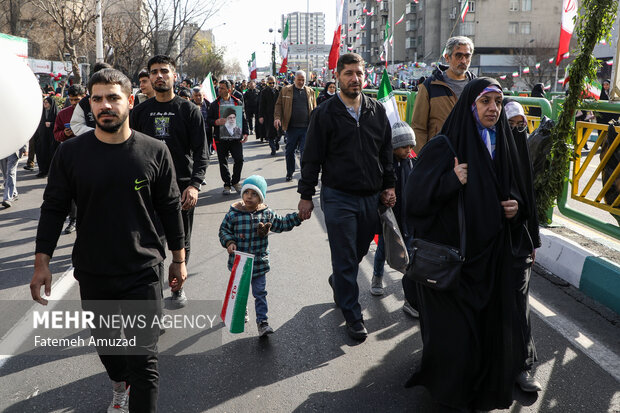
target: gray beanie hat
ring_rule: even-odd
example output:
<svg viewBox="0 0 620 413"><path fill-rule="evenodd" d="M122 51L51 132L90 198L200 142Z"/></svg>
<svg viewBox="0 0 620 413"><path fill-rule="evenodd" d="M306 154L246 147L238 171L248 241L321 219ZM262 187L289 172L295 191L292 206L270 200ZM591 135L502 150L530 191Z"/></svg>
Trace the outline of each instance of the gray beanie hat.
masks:
<svg viewBox="0 0 620 413"><path fill-rule="evenodd" d="M396 121L392 126L392 143L393 149L406 146L415 146L416 142L415 135L413 129L406 122L400 121Z"/></svg>

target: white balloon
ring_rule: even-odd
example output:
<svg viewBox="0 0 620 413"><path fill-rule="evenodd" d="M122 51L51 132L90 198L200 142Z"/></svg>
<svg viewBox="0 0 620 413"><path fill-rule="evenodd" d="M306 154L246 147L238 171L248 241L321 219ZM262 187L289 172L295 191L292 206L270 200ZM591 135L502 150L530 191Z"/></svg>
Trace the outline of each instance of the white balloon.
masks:
<svg viewBox="0 0 620 413"><path fill-rule="evenodd" d="M40 122L42 111L42 94L36 77L24 60L6 51L0 51L0 90L2 94L0 98L0 159L4 158L17 151L32 137Z"/></svg>

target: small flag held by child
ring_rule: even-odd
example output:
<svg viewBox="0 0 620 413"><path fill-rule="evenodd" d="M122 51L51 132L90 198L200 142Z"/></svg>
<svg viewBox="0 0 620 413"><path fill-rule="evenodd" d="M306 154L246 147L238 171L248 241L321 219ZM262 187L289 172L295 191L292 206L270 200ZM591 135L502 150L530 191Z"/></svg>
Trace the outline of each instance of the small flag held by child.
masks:
<svg viewBox="0 0 620 413"><path fill-rule="evenodd" d="M221 318L231 333L243 333L245 324L245 316L252 275L254 255L237 251L235 251L235 257L221 314Z"/></svg>

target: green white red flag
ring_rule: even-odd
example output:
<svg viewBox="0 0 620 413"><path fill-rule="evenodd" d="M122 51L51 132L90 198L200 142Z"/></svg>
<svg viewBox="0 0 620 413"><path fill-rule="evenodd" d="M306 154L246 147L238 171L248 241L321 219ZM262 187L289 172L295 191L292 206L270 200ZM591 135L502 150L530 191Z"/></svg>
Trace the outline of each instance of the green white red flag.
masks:
<svg viewBox="0 0 620 413"><path fill-rule="evenodd" d="M288 69L287 64L288 66L288 59L289 37L289 19L287 19L286 24L284 30L282 34L282 40L280 44L280 54L282 58L282 61L279 73L286 73Z"/></svg>
<svg viewBox="0 0 620 413"><path fill-rule="evenodd" d="M555 63L558 67L562 59L566 58L569 51L569 47L577 16L578 9L577 0L563 0L561 20L561 31L558 50Z"/></svg>
<svg viewBox="0 0 620 413"><path fill-rule="evenodd" d="M592 98L599 100L600 98L602 88L601 84L595 80L591 80L587 77L585 78L586 86L586 96Z"/></svg>
<svg viewBox="0 0 620 413"><path fill-rule="evenodd" d="M201 87L201 91L205 99L209 101L209 102L213 102L217 97L213 84L212 73L209 73L203 81Z"/></svg>
<svg viewBox="0 0 620 413"><path fill-rule="evenodd" d="M467 13L469 10L469 2L468 0L464 0L462 5L460 13L460 19L464 22L465 17Z"/></svg>
<svg viewBox="0 0 620 413"><path fill-rule="evenodd" d="M329 55L328 62L328 68L331 70L335 70L337 66L337 62L339 58L340 52L341 43L342 23L342 19L344 0L336 0L336 14L337 22Z"/></svg>
<svg viewBox="0 0 620 413"><path fill-rule="evenodd" d="M390 82L389 76L387 70L384 70L382 76L380 85L378 91L377 96L377 100L382 103L386 111L387 116L391 125L400 120L398 108L394 95Z"/></svg>
<svg viewBox="0 0 620 413"><path fill-rule="evenodd" d="M245 324L245 316L252 274L254 255L241 252L235 250L235 257L221 313L221 318L231 333L243 333Z"/></svg>
<svg viewBox="0 0 620 413"><path fill-rule="evenodd" d="M249 67L250 73L250 79L256 79L257 77L257 72L256 55L254 51L252 54L252 58L251 58Z"/></svg>
<svg viewBox="0 0 620 413"><path fill-rule="evenodd" d="M404 12L395 24L396 25L397 25L403 21L405 16L405 14Z"/></svg>

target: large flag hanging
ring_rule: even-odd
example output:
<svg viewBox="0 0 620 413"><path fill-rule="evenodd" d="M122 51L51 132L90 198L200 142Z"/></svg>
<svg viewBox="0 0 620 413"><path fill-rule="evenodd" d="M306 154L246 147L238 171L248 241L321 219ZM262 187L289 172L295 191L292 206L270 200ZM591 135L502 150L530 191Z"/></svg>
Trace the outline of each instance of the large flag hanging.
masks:
<svg viewBox="0 0 620 413"><path fill-rule="evenodd" d="M257 68L255 52L253 52L252 55L252 57L250 61L250 79L256 79L257 77Z"/></svg>
<svg viewBox="0 0 620 413"><path fill-rule="evenodd" d="M210 72L203 81L201 87L201 91L206 100L210 101L208 102L214 102L217 97L214 87L213 82L212 75Z"/></svg>
<svg viewBox="0 0 620 413"><path fill-rule="evenodd" d="M382 76L380 85L377 94L377 100L382 103L386 111L387 116L391 125L400 120L400 118L397 105L392 88L390 82L389 76L387 70L384 70Z"/></svg>
<svg viewBox="0 0 620 413"><path fill-rule="evenodd" d="M289 19L287 19L286 24L284 30L282 34L282 40L280 46L280 54L282 58L282 63L280 68L279 73L286 73L288 69L287 67L288 63L288 59L289 37Z"/></svg>
<svg viewBox="0 0 620 413"><path fill-rule="evenodd" d="M332 70L336 69L337 63L339 58L341 43L342 17L343 8L344 0L336 0L337 13L336 14L337 20L337 24L336 29L334 33L332 44L329 55L328 64L328 68Z"/></svg>
<svg viewBox="0 0 620 413"><path fill-rule="evenodd" d="M242 333L244 330L246 309L251 282L253 265L254 255L241 252L235 251L235 257L221 313L221 317L231 333Z"/></svg>
<svg viewBox="0 0 620 413"><path fill-rule="evenodd" d="M385 64L387 68L388 62L389 47L390 41L390 36L389 31L390 27L389 23L386 23L386 26L384 31L384 35L383 52L381 55L381 60L385 60Z"/></svg>
<svg viewBox="0 0 620 413"><path fill-rule="evenodd" d="M467 13L469 10L469 2L468 0L464 0L462 5L460 13L460 17L463 23Z"/></svg>
<svg viewBox="0 0 620 413"><path fill-rule="evenodd" d="M570 42L574 28L578 9L577 0L563 0L561 23L561 31L558 50L555 63L558 67L561 61L569 51Z"/></svg>

